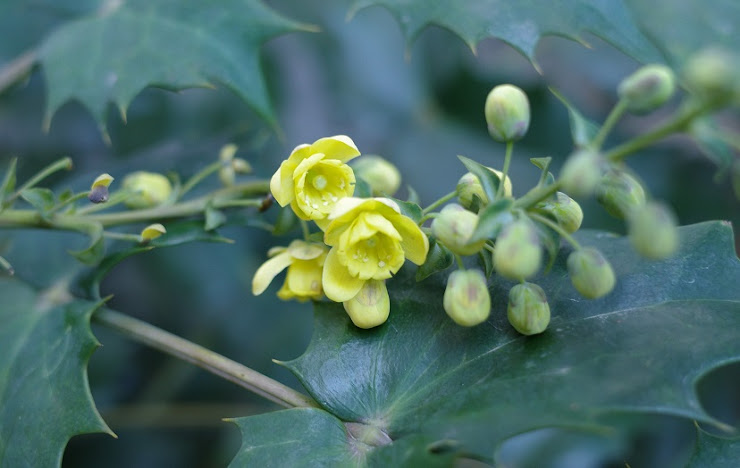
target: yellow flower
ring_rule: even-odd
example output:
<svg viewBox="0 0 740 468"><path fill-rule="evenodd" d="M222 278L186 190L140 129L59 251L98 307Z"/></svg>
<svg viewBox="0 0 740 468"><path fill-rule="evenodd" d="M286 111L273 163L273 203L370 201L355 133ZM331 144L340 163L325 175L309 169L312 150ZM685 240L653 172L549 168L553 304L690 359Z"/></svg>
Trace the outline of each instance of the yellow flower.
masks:
<svg viewBox="0 0 740 468"><path fill-rule="evenodd" d="M285 300L296 299L300 301L311 299L319 299L323 296L322 285L322 270L327 254L328 248L323 245L296 240L287 247L276 247L269 250L268 256L272 257L257 270L253 278L252 289L254 295L259 295L267 288L277 274L288 267L288 270L284 284L277 294L279 298Z"/></svg>
<svg viewBox="0 0 740 468"><path fill-rule="evenodd" d="M348 197L338 201L329 218L330 222L325 231L324 242L332 247L326 259L322 279L325 294L331 300L343 303L353 322L359 327L369 328L382 324L387 318L390 306L384 282L400 269L406 258L419 266L425 262L429 247L428 239L415 222L401 214L397 204L386 198L363 199Z"/></svg>
<svg viewBox="0 0 740 468"><path fill-rule="evenodd" d="M320 139L310 145L304 144L297 146L272 177L270 184L270 188L274 198L282 206L290 205L298 217L305 220L314 220L323 230L328 224L328 216L337 201L354 193L355 176L352 170L346 163L360 154L353 141L347 136L340 135Z"/></svg>

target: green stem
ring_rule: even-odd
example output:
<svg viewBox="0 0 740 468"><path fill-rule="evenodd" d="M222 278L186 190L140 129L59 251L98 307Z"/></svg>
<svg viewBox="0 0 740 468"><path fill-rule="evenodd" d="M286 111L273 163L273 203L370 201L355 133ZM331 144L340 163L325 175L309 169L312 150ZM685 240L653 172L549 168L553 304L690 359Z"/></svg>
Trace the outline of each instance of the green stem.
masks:
<svg viewBox="0 0 740 468"><path fill-rule="evenodd" d="M619 162L629 155L644 148L673 133L685 131L691 122L700 115L707 113L719 107L720 103L713 101L709 101L701 104L687 107L683 111L676 115L674 119L669 121L647 133L641 135L633 139L615 147L604 154L604 158L612 162Z"/></svg>
<svg viewBox="0 0 740 468"><path fill-rule="evenodd" d="M436 218L439 215L436 213L431 213L424 215L419 221L417 224L420 226L424 224L424 222L425 222L430 219Z"/></svg>
<svg viewBox="0 0 740 468"><path fill-rule="evenodd" d="M466 270L462 259L460 255L456 254L454 254L459 271L460 270Z"/></svg>
<svg viewBox="0 0 740 468"><path fill-rule="evenodd" d="M54 206L50 211L54 212L58 211L64 207L73 203L81 199L88 197L90 191L81 192L72 196L68 199Z"/></svg>
<svg viewBox="0 0 740 468"><path fill-rule="evenodd" d="M182 187L178 196L178 199L180 199L189 191L193 188L204 179L210 175L218 171L223 165L222 161L217 161L210 164L200 171L191 177Z"/></svg>
<svg viewBox="0 0 740 468"><path fill-rule="evenodd" d="M4 201L4 206L9 206L14 200L18 198L23 191L31 188L50 175L61 170L70 170L73 164L71 158L65 157L45 167L25 183L15 192Z"/></svg>
<svg viewBox="0 0 740 468"><path fill-rule="evenodd" d="M109 309L100 309L92 316L95 322L120 332L130 338L193 364L236 384L287 408L300 407L321 407L313 399L241 364L198 345L140 320Z"/></svg>
<svg viewBox="0 0 740 468"><path fill-rule="evenodd" d="M6 270L9 275L14 275L14 269L12 266L4 257L0 256L0 267L1 267L5 270Z"/></svg>
<svg viewBox="0 0 740 468"><path fill-rule="evenodd" d="M619 120L624 114L627 109L627 101L622 99L618 101L611 111L604 123L599 130L599 131L590 144L590 145L595 151L599 151L604 142L611 131Z"/></svg>
<svg viewBox="0 0 740 468"><path fill-rule="evenodd" d="M454 191L447 194L434 202L421 211L424 216L431 211L442 205L457 196L457 192Z"/></svg>
<svg viewBox="0 0 740 468"><path fill-rule="evenodd" d="M117 240L121 240L128 241L136 243L141 243L141 236L133 234L125 233L121 233L108 231L104 231L103 234L104 237Z"/></svg>
<svg viewBox="0 0 740 468"><path fill-rule="evenodd" d="M123 202L135 193L128 190L123 189L112 193L108 201L96 204L91 203L84 207L77 210L76 214L81 216L105 210L117 205Z"/></svg>
<svg viewBox="0 0 740 468"><path fill-rule="evenodd" d="M546 186L538 186L532 189L522 197L516 200L513 205L513 208L518 209L529 209L537 203L549 197L559 190L560 186L560 181L555 181L554 183Z"/></svg>
<svg viewBox="0 0 740 468"><path fill-rule="evenodd" d="M580 243L569 233L564 229L557 223L546 217L535 213L528 213L528 216L532 219L546 225L547 226L554 230L559 234L576 249L578 250L582 249Z"/></svg>
<svg viewBox="0 0 740 468"><path fill-rule="evenodd" d="M506 149L504 163L502 170L502 174L496 195L496 199L502 198L504 191L505 182L507 178L508 173L512 155L513 151L513 142L509 140L506 144Z"/></svg>
<svg viewBox="0 0 740 468"><path fill-rule="evenodd" d="M310 234L310 230L308 224L305 220L301 219L300 220L300 224L303 236L305 241L309 241Z"/></svg>

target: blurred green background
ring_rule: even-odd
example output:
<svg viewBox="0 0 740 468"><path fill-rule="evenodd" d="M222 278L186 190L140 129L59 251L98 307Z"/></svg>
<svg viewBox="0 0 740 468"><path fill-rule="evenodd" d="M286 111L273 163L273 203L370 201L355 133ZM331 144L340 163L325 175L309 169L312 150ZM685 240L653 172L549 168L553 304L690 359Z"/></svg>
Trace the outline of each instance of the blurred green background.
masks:
<svg viewBox="0 0 740 468"><path fill-rule="evenodd" d="M48 133L41 132L45 98L44 70L36 68L28 78L0 94L0 168L5 169L11 156L19 156L19 181L61 156L72 156L75 171L52 177L53 187L85 190L96 175L107 171L119 180L132 170L175 171L184 179L215 159L222 144L233 142L241 146L237 155L250 161L260 178L269 177L295 145L338 133L351 136L363 154L380 154L395 163L426 205L451 190L465 170L455 155L461 154L493 167L502 166L504 146L489 139L482 106L490 87L510 81L527 91L533 109L529 134L516 146L511 171L516 196L534 185L540 175L528 158L553 156L555 173L572 148L567 111L547 88L557 88L589 118L602 121L615 101L617 83L640 65L591 35L592 50L562 38L546 37L539 45L537 54L542 73L506 44L492 39L480 43L475 56L458 37L443 29L429 28L411 45L405 44L397 23L384 8L365 9L348 22L346 1L277 1L265 2L293 19L320 26L322 32L289 34L266 43L261 56L280 129L276 133L228 90L193 89L175 93L148 87L131 103L125 125L111 106L107 123L111 142L106 144L93 117L80 104L71 101L55 114ZM286 245L298 232L277 239L261 229L236 225L220 230L236 244L195 244L159 250L125 260L104 282L103 293L115 295L108 305L194 341L299 389L297 379L270 359L289 360L301 354L311 337L311 305L276 300L282 276L260 298L251 295L251 277L272 245ZM225 466L240 446L239 432L221 419L275 410L274 406L232 384L96 326L93 330L103 345L90 361L89 378L94 399L118 440L100 434L74 437L65 455L64 466ZM714 181L716 169L686 138L674 137L629 161L654 197L669 200L683 225L711 219L730 219L737 228L740 210L728 180ZM79 267L64 251L84 246L85 239L69 234L0 231L0 253L13 264L19 277L42 288ZM610 141L621 141L659 122L673 106L645 117L627 117L617 128ZM623 223L608 216L595 202L586 201L584 226L624 233ZM572 459L552 457L556 466L572 466ZM548 434L532 434L528 447ZM216 187L219 181L213 177L203 189ZM737 126L737 114L724 117ZM676 437L687 437L682 425ZM275 207L264 216L275 217Z"/></svg>

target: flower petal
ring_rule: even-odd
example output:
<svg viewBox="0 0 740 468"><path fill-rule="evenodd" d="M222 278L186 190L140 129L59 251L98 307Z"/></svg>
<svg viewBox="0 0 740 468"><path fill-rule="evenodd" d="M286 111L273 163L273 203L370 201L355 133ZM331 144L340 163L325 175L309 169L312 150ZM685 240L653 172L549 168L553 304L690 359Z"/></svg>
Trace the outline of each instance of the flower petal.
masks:
<svg viewBox="0 0 740 468"><path fill-rule="evenodd" d="M322 294L322 289L321 285L322 277L322 272L321 268L316 261L304 261L298 260L289 267L286 279L286 284L292 293L299 297L320 298Z"/></svg>
<svg viewBox="0 0 740 468"><path fill-rule="evenodd" d="M288 248L289 252L293 258L300 260L310 260L315 259L326 252L327 250L325 246L314 243L310 243L299 240L294 240Z"/></svg>
<svg viewBox="0 0 740 468"><path fill-rule="evenodd" d="M285 251L268 260L260 266L253 277L252 286L252 291L254 295L259 295L266 289L277 274L278 274L292 263L293 259L289 253L290 252Z"/></svg>
<svg viewBox="0 0 740 468"><path fill-rule="evenodd" d="M357 327L365 329L372 328L381 325L387 320L390 310L390 303L385 281L372 280L367 282L356 296L350 300L343 303L344 308L352 321Z"/></svg>
<svg viewBox="0 0 740 468"><path fill-rule="evenodd" d="M277 202L283 207L290 203L294 198L294 192L293 173L295 166L286 161L284 161L272 177L270 183L270 191Z"/></svg>
<svg viewBox="0 0 740 468"><path fill-rule="evenodd" d="M407 259L418 265L422 265L426 261L426 257L429 249L429 242L427 237L421 230L417 224L409 218L400 214L390 219L402 237L401 244Z"/></svg>
<svg viewBox="0 0 740 468"><path fill-rule="evenodd" d="M286 161L290 163L293 167L297 166L300 162L308 157L315 152L311 150L311 146L307 144L300 144L294 148Z"/></svg>
<svg viewBox="0 0 740 468"><path fill-rule="evenodd" d="M327 155L327 158L341 160L342 162L346 162L360 155L360 152L349 136L341 135L336 136L328 137L319 139L311 145L312 152L317 153L323 153Z"/></svg>
<svg viewBox="0 0 740 468"><path fill-rule="evenodd" d="M365 281L350 275L348 269L340 263L337 254L337 249L332 248L327 257L324 266L322 280L325 295L330 299L336 302L342 302L347 301L354 297L364 285Z"/></svg>

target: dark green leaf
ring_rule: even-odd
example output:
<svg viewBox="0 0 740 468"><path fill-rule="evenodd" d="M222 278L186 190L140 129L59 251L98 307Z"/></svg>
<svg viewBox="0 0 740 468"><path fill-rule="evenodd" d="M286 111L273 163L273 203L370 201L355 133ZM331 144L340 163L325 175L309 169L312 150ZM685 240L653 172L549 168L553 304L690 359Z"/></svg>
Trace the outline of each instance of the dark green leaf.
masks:
<svg viewBox="0 0 740 468"><path fill-rule="evenodd" d="M4 176L2 184L0 186L0 212L4 207L4 202L7 197L14 192L15 188L16 180L16 176L17 158L12 158L9 164L6 172Z"/></svg>
<svg viewBox="0 0 740 468"><path fill-rule="evenodd" d="M0 467L28 466L39 467L60 466L64 448L71 437L78 434L100 432L112 434L96 410L87 383L86 368L89 358L98 345L89 328L89 317L100 304L78 300L70 301L61 290L52 290L40 295L28 286L14 279L0 278L0 341L2 348L0 355Z"/></svg>
<svg viewBox="0 0 740 468"><path fill-rule="evenodd" d="M474 242L484 239L493 239L500 233L501 229L513 220L513 216L510 211L513 201L506 197L488 205L479 214L478 222L476 229L471 237L470 242Z"/></svg>
<svg viewBox="0 0 740 468"><path fill-rule="evenodd" d="M688 465L691 468L715 468L726 467L728 468L736 466L740 458L740 438L728 439L713 436L698 428L697 429L697 439L696 450Z"/></svg>
<svg viewBox="0 0 740 468"><path fill-rule="evenodd" d="M89 246L84 249L75 251L67 251L74 257L82 263L88 265L96 265L103 257L105 249L105 244L103 234L103 227L99 224L93 224L87 227L86 233L90 238Z"/></svg>
<svg viewBox="0 0 740 468"><path fill-rule="evenodd" d="M278 35L307 28L283 17L257 0L225 0L215 4L193 0L167 0L161 1L132 0L123 2L107 2L108 8L92 16L68 23L55 30L42 45L40 55L48 87L46 119L48 123L55 111L70 98L78 99L91 110L99 122L105 122L107 102L112 100L124 116L129 103L144 87L152 85L173 89L222 85L234 91L270 122L274 120L261 71L259 52L262 43Z"/></svg>
<svg viewBox="0 0 740 468"><path fill-rule="evenodd" d="M353 195L355 197L363 198L367 198L372 197L372 191L369 184L363 179L357 178L355 183L355 187Z"/></svg>
<svg viewBox="0 0 740 468"><path fill-rule="evenodd" d="M227 219L226 215L221 211L216 209L209 205L205 211L205 218L204 227L205 231L212 231L216 229L226 223Z"/></svg>
<svg viewBox="0 0 740 468"><path fill-rule="evenodd" d="M35 208L44 217L46 217L51 209L55 204L55 196L51 189L34 187L34 188L25 189L20 194L21 197Z"/></svg>
<svg viewBox="0 0 740 468"><path fill-rule="evenodd" d="M734 151L727 139L737 136L727 134L721 129L715 120L710 117L707 117L696 121L692 124L690 134L704 154L718 167L718 177L729 171L735 159Z"/></svg>
<svg viewBox="0 0 740 468"><path fill-rule="evenodd" d="M421 220L422 216L422 209L417 203L409 202L393 198L389 198L398 204L402 214L408 217L417 223Z"/></svg>
<svg viewBox="0 0 740 468"><path fill-rule="evenodd" d="M627 239L599 232L577 232L579 243L600 249L612 264L619 280L612 294L595 301L583 300L569 282L564 261L571 250L563 248L550 274L533 278L546 292L554 316L547 332L530 338L519 335L506 323L506 295L512 283L495 277L490 287L493 311L487 324L471 328L457 327L442 310L443 283L433 276L418 284L403 271L389 282L392 312L387 323L374 329L362 330L353 327L340 303L317 302L313 341L304 355L288 364L318 402L343 421L362 421L383 430L395 441L392 445L374 449L373 460L382 460L388 448L406 441L409 453L426 452L428 444L409 443L410 437L421 437L457 448L457 453L492 462L495 448L510 436L542 427L565 427L605 430L614 414L659 414L690 418L719 427L727 427L703 411L694 392L695 381L707 371L731 360L740 360L740 341L736 340L740 319L740 262L735 255L732 231L727 223L713 222L680 228L681 248L674 258L661 262L647 261L634 253Z"/></svg>
<svg viewBox="0 0 740 468"><path fill-rule="evenodd" d="M479 263L481 265L481 269L484 271L486 278L490 278L494 270L492 252L486 248L485 248L480 251L478 255Z"/></svg>
<svg viewBox="0 0 740 468"><path fill-rule="evenodd" d="M429 237L429 251L427 255L426 262L418 268L415 278L417 282L423 280L433 274L446 269L450 267L454 260L453 254L445 247L437 242L434 237Z"/></svg>
<svg viewBox="0 0 740 468"><path fill-rule="evenodd" d="M420 204L421 201L419 196L417 192L409 185L407 188L408 195L408 199L407 201L411 203Z"/></svg>
<svg viewBox="0 0 740 468"><path fill-rule="evenodd" d="M300 220L298 218L290 207L280 208L278 213L275 225L272 231L274 235L282 235L287 233L294 229L298 226Z"/></svg>
<svg viewBox="0 0 740 468"><path fill-rule="evenodd" d="M499 177L492 171L488 167L484 166L477 162L463 156L457 156L470 172L474 174L478 178L489 201L494 201L498 198L496 196L500 182Z"/></svg>
<svg viewBox="0 0 740 468"><path fill-rule="evenodd" d="M557 0L547 3L546 8L541 2L533 0L519 0L514 2L502 0L468 0L462 3L455 0L440 0L431 4L426 0L356 0L351 13L373 5L383 5L396 17L407 40L411 41L426 27L432 25L440 26L457 34L473 49L482 40L491 37L502 39L535 63L535 50L540 38L546 35L555 35L572 39L585 44L584 32L592 33L642 62L652 62L661 59L661 55L639 28L632 14L622 0L595 2L587 0ZM676 22L664 24L683 24Z"/></svg>
<svg viewBox="0 0 740 468"><path fill-rule="evenodd" d="M559 99L568 111L571 131L571 136L575 147L586 147L598 132L600 127L597 123L585 118L560 92L553 88L549 88L552 94Z"/></svg>
<svg viewBox="0 0 740 468"><path fill-rule="evenodd" d="M560 248L560 234L550 227L542 223L534 221L534 224L537 230L538 237L548 257L548 259L544 266L544 271L549 272L557 258L558 252ZM551 218L553 222L557 223L557 220ZM548 216L547 214L543 214L543 216Z"/></svg>

